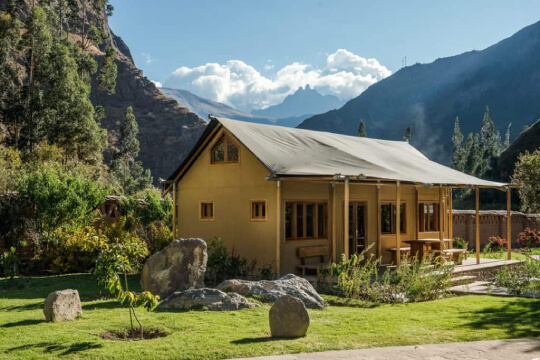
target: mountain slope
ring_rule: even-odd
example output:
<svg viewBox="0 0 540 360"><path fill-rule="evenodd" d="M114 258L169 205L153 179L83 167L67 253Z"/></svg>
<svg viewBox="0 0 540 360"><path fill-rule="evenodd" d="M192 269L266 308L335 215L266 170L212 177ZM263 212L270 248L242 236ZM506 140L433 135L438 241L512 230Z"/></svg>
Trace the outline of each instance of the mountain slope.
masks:
<svg viewBox="0 0 540 360"><path fill-rule="evenodd" d="M139 126L140 158L144 167L150 169L156 184L159 177L166 178L173 172L189 152L206 126L206 122L199 118L196 114L181 106L175 101L163 95L143 74L135 65L129 49L122 39L114 34L106 21L104 28L109 38L97 48L92 46L89 51L95 58L100 68L103 62L104 51L108 45L115 47L118 72L116 84L116 94L110 95L98 90L96 78L97 72L92 79L91 100L94 106L101 105L105 110L105 117L101 122L102 127L107 128L110 147L104 158L109 159L119 137L119 125L128 106L132 106ZM24 20L30 8L31 0L26 0L20 3L19 17ZM5 10L9 0L0 0L0 11ZM70 33L70 39L76 41L77 37Z"/></svg>
<svg viewBox="0 0 540 360"><path fill-rule="evenodd" d="M341 107L345 102L332 95L322 95L308 85L304 88L306 89L300 88L293 94L286 97L282 103L259 110L253 110L251 114L259 116L279 118L298 117L307 114L317 114Z"/></svg>
<svg viewBox="0 0 540 360"><path fill-rule="evenodd" d="M520 154L527 151L532 152L539 148L540 148L540 121L538 121L529 128L521 133L517 138L501 155L498 162L498 171L500 174L502 180L507 181L513 173L515 168L516 163Z"/></svg>
<svg viewBox="0 0 540 360"><path fill-rule="evenodd" d="M266 124L274 124L283 126L294 127L301 123L304 120L313 115L304 115L296 117L279 118L271 117L258 116L240 111L225 104L221 103L198 96L188 91L184 90L165 88L160 88L161 92L165 95L177 101L180 105L190 109L203 119L208 119L209 114L243 121Z"/></svg>
<svg viewBox="0 0 540 360"><path fill-rule="evenodd" d="M395 139L400 139L409 125L413 130L412 143L425 153L439 161L447 161L450 153L450 141L454 118L459 115L463 133L478 131L486 104L490 107L492 117L498 129L504 132L508 122L513 122L513 129L521 129L524 125L532 123L540 117L540 22L521 30L509 38L481 51L473 51L451 57L439 59L429 64L418 64L402 69L391 76L374 84L358 97L346 103L342 108L309 118L298 127L356 135L360 118L366 119L368 136Z"/></svg>
<svg viewBox="0 0 540 360"><path fill-rule="evenodd" d="M190 109L203 119L207 120L209 114L245 121L260 123L275 123L277 119L264 117L260 117L237 110L225 104L210 100L196 95L186 90L164 88L160 88L160 91L165 95L177 101L180 105Z"/></svg>

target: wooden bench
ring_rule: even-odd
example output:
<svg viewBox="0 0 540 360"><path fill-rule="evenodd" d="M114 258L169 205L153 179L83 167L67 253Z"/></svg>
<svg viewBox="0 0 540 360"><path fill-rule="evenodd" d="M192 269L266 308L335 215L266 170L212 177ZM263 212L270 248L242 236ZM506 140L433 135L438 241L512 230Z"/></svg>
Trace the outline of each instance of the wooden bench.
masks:
<svg viewBox="0 0 540 360"><path fill-rule="evenodd" d="M455 264L460 265L462 264L462 259L467 259L468 251L465 249L445 249L444 251L443 249L443 254L449 257Z"/></svg>
<svg viewBox="0 0 540 360"><path fill-rule="evenodd" d="M392 262L393 264L397 264L397 247L393 247L393 248L386 249L386 251L390 252L392 257ZM411 249L410 247L400 247L400 252L402 257L404 255L402 254L407 254L408 257Z"/></svg>
<svg viewBox="0 0 540 360"><path fill-rule="evenodd" d="M325 257L330 255L329 247L325 246L312 246L308 247L304 247L298 248L298 255L302 263L296 267L302 270L302 276L305 276L306 270L316 270L318 276L320 268L329 268L328 262L326 262ZM319 263L310 263L306 264L306 259L315 257L319 257Z"/></svg>

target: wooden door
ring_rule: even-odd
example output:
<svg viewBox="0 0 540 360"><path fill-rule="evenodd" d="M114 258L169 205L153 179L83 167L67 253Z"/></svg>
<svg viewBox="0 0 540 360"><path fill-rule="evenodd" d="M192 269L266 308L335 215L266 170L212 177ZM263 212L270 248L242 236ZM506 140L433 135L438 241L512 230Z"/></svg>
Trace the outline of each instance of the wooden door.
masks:
<svg viewBox="0 0 540 360"><path fill-rule="evenodd" d="M358 254L365 250L367 243L367 223L366 219L367 215L367 204L364 202L353 202L355 201L349 203L349 244L350 254Z"/></svg>

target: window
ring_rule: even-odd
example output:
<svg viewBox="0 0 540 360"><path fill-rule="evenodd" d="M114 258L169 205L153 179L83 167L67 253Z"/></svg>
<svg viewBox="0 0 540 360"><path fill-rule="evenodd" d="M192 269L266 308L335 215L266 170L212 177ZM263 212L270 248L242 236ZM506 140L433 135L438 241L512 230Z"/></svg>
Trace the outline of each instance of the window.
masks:
<svg viewBox="0 0 540 360"><path fill-rule="evenodd" d="M424 232L439 231L439 218L438 220L439 212L439 203L419 203L419 231Z"/></svg>
<svg viewBox="0 0 540 360"><path fill-rule="evenodd" d="M211 160L212 164L229 163L238 163L239 159L239 149L235 142L228 136L224 135L216 144L212 149L211 156Z"/></svg>
<svg viewBox="0 0 540 360"><path fill-rule="evenodd" d="M201 202L200 205L200 220L214 220L214 203L212 202Z"/></svg>
<svg viewBox="0 0 540 360"><path fill-rule="evenodd" d="M384 234L396 234L396 203L385 203L381 205L381 232ZM400 227L401 233L406 233L406 223L405 221L406 217L405 213L406 207L404 202L402 202L400 208Z"/></svg>
<svg viewBox="0 0 540 360"><path fill-rule="evenodd" d="M266 216L266 200L259 200L255 201L251 201L251 220L256 221L263 221L267 219Z"/></svg>
<svg viewBox="0 0 540 360"><path fill-rule="evenodd" d="M285 206L285 237L287 240L300 239L321 239L327 237L327 221L328 217L327 210L327 202L287 202Z"/></svg>

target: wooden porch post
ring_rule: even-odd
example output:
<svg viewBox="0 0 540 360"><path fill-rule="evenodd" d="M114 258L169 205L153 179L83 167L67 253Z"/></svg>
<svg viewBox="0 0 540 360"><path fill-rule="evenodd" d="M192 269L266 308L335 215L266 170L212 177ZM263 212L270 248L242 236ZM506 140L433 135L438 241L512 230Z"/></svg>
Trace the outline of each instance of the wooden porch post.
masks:
<svg viewBox="0 0 540 360"><path fill-rule="evenodd" d="M282 221L281 212L281 180L278 179L276 182L276 240L275 238L276 251L275 255L276 261L276 272L279 278L281 267L280 268L281 243L281 225Z"/></svg>
<svg viewBox="0 0 540 360"><path fill-rule="evenodd" d="M381 232L382 232L381 225L381 194L380 196L381 185L377 183L376 188L376 195L377 217L377 258L383 257L382 256L382 251Z"/></svg>
<svg viewBox="0 0 540 360"><path fill-rule="evenodd" d="M475 238L476 256L476 260L477 264L480 264L480 226L479 205L479 188L477 185L475 188L475 210L476 208L475 217Z"/></svg>
<svg viewBox="0 0 540 360"><path fill-rule="evenodd" d="M331 209L331 228L332 234L331 232L332 250L332 258L334 263L338 262L337 261L336 237L337 232L336 225L336 213L337 209L336 204L336 186L335 182L332 182L331 185L332 208Z"/></svg>
<svg viewBox="0 0 540 360"><path fill-rule="evenodd" d="M453 240L453 209L452 188L448 188L448 210L449 208L448 215L448 230L449 238Z"/></svg>
<svg viewBox="0 0 540 360"><path fill-rule="evenodd" d="M346 259L349 259L349 203L349 178L346 176L344 186L344 209L343 207L344 231L343 237L344 245L344 252Z"/></svg>
<svg viewBox="0 0 540 360"><path fill-rule="evenodd" d="M445 249L444 244L444 235L443 231L444 223L444 217L443 213L445 212L444 207L443 184L439 184L439 209L438 213L439 217L439 235L441 254L441 259L442 257L442 251Z"/></svg>
<svg viewBox="0 0 540 360"><path fill-rule="evenodd" d="M511 260L511 236L512 238L511 229L511 190L509 186L507 189L507 224L506 228L507 232L507 256L508 260Z"/></svg>
<svg viewBox="0 0 540 360"><path fill-rule="evenodd" d="M173 200L173 240L177 238L177 226L176 221L177 223L177 208L176 189L176 182L173 182L173 190L172 194Z"/></svg>
<svg viewBox="0 0 540 360"><path fill-rule="evenodd" d="M395 222L396 238L396 266L400 266L401 254L400 250L401 246L401 241L400 236L401 230L400 226L401 210L400 202L401 198L400 189L400 182L399 179L396 183L396 218Z"/></svg>
<svg viewBox="0 0 540 360"><path fill-rule="evenodd" d="M419 216L420 218L419 207L419 187L417 186L415 186L415 219L416 224L415 229L415 239L419 239L419 233L420 221ZM413 255L412 253L411 256Z"/></svg>

